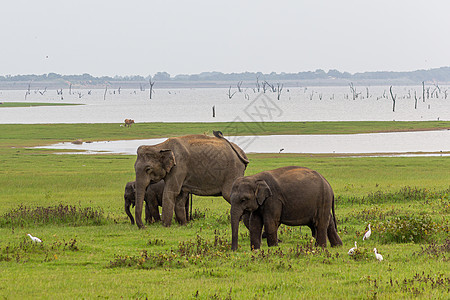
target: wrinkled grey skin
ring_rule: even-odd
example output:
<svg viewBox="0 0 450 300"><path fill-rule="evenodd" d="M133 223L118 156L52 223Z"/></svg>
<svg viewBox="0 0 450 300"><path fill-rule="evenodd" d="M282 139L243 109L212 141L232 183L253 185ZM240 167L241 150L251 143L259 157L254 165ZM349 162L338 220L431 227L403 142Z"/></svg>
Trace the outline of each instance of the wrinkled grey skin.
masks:
<svg viewBox="0 0 450 300"><path fill-rule="evenodd" d="M162 206L162 197L165 184L163 179L159 183L151 184L147 187L144 199L145 203L145 219L146 223L152 223L161 220L159 212L159 206ZM135 185L135 181L127 182L125 189L124 197L125 201L125 211L130 219L132 225L134 225L134 218L130 211L130 206L134 207L135 205L136 194ZM186 219L189 220L189 194L182 194L177 197L182 197L178 200L185 202L186 215Z"/></svg>
<svg viewBox="0 0 450 300"><path fill-rule="evenodd" d="M236 178L243 176L248 160L243 150L223 137L212 137L204 135L190 135L180 137L170 138L164 142L153 146L140 146L137 151L137 158L135 163L136 185L136 206L135 211L136 223L140 229L144 227L141 218L145 192L148 185L164 178L166 186L163 193L162 210L162 224L170 227L174 211L179 224L186 224L185 207L182 201L177 200L177 196L181 193L190 193L203 196L223 196L229 203L232 184Z"/></svg>
<svg viewBox="0 0 450 300"><path fill-rule="evenodd" d="M305 225L310 227L318 245L326 248L327 236L332 246L342 245L342 240L338 237L334 209L334 193L326 179L317 172L306 168L291 166L263 172L250 176L237 178L233 185L231 193L232 250L236 250L238 246L238 234L239 220L244 212L250 212L249 228L251 245L252 249L259 249L261 245L261 234L263 225L266 233L268 246L274 246L278 244L277 230L280 224L295 226Z"/></svg>

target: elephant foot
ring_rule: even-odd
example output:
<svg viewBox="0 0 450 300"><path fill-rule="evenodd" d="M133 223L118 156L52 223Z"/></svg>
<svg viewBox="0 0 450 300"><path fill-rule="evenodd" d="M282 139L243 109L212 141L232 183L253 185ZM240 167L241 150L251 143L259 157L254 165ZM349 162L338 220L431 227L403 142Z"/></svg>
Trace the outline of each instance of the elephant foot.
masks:
<svg viewBox="0 0 450 300"><path fill-rule="evenodd" d="M171 223L168 223L168 224L164 222L162 222L162 225L165 227L170 227L171 225Z"/></svg>
<svg viewBox="0 0 450 300"><path fill-rule="evenodd" d="M267 238L267 234L268 233L264 232L263 231L262 238L266 239ZM278 243L282 243L282 240L278 238Z"/></svg>

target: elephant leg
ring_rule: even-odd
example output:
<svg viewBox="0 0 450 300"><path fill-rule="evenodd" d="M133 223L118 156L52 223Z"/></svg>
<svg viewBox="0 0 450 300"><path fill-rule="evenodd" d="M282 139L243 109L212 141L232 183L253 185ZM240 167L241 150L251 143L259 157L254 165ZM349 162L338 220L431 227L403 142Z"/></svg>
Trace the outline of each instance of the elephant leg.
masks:
<svg viewBox="0 0 450 300"><path fill-rule="evenodd" d="M319 219L317 222L316 233L316 245L318 245L322 247L326 247L327 241L327 232L329 221L329 216L331 215L327 215L327 217Z"/></svg>
<svg viewBox="0 0 450 300"><path fill-rule="evenodd" d="M318 238L316 236L316 229L314 225L315 224L310 224L307 226L311 229L311 233L314 238Z"/></svg>
<svg viewBox="0 0 450 300"><path fill-rule="evenodd" d="M159 212L159 209L157 201L155 200L156 201L152 201L149 205L150 215L153 219L156 222L161 220Z"/></svg>
<svg viewBox="0 0 450 300"><path fill-rule="evenodd" d="M177 221L182 225L186 225L188 218L188 212L186 212L186 205L188 204L187 197L189 194L185 192L181 192L176 198L175 207L175 213Z"/></svg>
<svg viewBox="0 0 450 300"><path fill-rule="evenodd" d="M190 220L190 208L189 210L190 200L189 201L190 194L188 193L187 192L184 196L185 205L186 219L188 223Z"/></svg>
<svg viewBox="0 0 450 300"><path fill-rule="evenodd" d="M179 180L173 177L165 180L166 185L165 186L162 199L162 222L164 226L168 227L172 224L173 213L175 209L177 220L185 221L185 217L184 204L182 208L176 207L176 197L180 194L181 190L181 185L177 184L180 182L183 182L183 180Z"/></svg>
<svg viewBox="0 0 450 300"><path fill-rule="evenodd" d="M273 220L267 220L269 221L265 221L264 224L265 232L267 236L267 243L269 247L278 245L278 238L277 233L279 225L280 224Z"/></svg>
<svg viewBox="0 0 450 300"><path fill-rule="evenodd" d="M145 202L145 219L146 223L152 223L152 215L150 211L149 204L148 202Z"/></svg>
<svg viewBox="0 0 450 300"><path fill-rule="evenodd" d="M327 235L329 240L332 247L344 245L338 234L336 230L334 219L331 215L330 217L330 221L327 230Z"/></svg>
<svg viewBox="0 0 450 300"><path fill-rule="evenodd" d="M251 214L249 220L249 226L251 246L251 249L254 250L260 249L261 245L261 240L262 230L263 224L262 217L256 214Z"/></svg>

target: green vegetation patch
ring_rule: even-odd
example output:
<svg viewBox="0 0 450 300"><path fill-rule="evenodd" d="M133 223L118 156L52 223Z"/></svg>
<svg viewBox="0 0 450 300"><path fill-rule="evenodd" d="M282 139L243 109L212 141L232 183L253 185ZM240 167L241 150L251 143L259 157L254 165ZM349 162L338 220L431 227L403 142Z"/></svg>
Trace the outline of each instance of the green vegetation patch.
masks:
<svg viewBox="0 0 450 300"><path fill-rule="evenodd" d="M365 196L352 196L348 197L336 196L336 203L344 202L348 204L379 204L384 203L403 202L418 201L416 200L425 201L428 199L442 199L447 198L448 202L448 196L450 193L450 187L447 189L438 191L425 188L412 187L408 186L406 187L402 187L399 191L388 192L380 190L373 192L369 193ZM373 211L367 211L368 214L373 213ZM372 210L376 208L377 207L372 207Z"/></svg>
<svg viewBox="0 0 450 300"><path fill-rule="evenodd" d="M105 218L102 209L95 209L88 207L83 208L70 205L66 205L60 204L55 206L41 207L40 206L32 208L20 204L17 208L14 208L0 217L0 227L19 227L38 225L38 226L53 224L67 224L71 226L92 225L100 225L105 223Z"/></svg>
<svg viewBox="0 0 450 300"><path fill-rule="evenodd" d="M228 299L408 299L416 297L428 299L448 299L450 283L448 269L450 242L448 228L450 213L450 157L333 157L292 154L250 154L247 175L288 165L304 166L318 171L330 182L336 196L335 208L338 232L344 246L324 249L317 247L308 227L280 226L278 230L279 246L269 248L265 239L259 251L251 251L249 232L241 222L239 232L239 249L231 252L230 204L220 197L193 197L193 219L185 227L173 222L171 227L164 227L159 223L148 224L141 230L131 224L124 210L124 185L135 178L134 167L136 155L56 155L41 149L25 149L20 146L80 139L101 140L180 135L222 129L217 127L226 123L203 124L147 123L125 128L118 124L0 125L0 265L1 274L0 298L40 298L43 290L47 298ZM305 124L308 128L333 131L328 122ZM88 218L84 208L102 213L98 223ZM77 216L74 221L70 216L58 217L60 211L71 212L75 207ZM372 236L363 242L362 237L369 222L372 229ZM354 256L347 255L356 240L358 248ZM373 247L385 258L381 263L374 256ZM33 243L26 233L40 238L42 243ZM295 133L300 124L287 123ZM363 123L348 122L349 127L357 127ZM428 127L437 123L423 123L416 126ZM393 126L404 122L387 122Z"/></svg>
<svg viewBox="0 0 450 300"><path fill-rule="evenodd" d="M395 242L402 243L415 242L413 243L428 242L435 240L435 235L438 234L442 236L449 233L448 221L437 223L433 220L430 215L426 214L424 215L404 215L396 216L390 219L374 224L373 229L379 232L381 239L384 243Z"/></svg>
<svg viewBox="0 0 450 300"><path fill-rule="evenodd" d="M0 245L0 262L4 261L8 262L13 261L17 263L24 263L32 261L35 262L49 262L58 259L59 254L65 251L79 251L76 239L70 239L69 241L59 240L48 244L44 242L38 243L32 241L27 237L16 243L10 243L2 248Z"/></svg>
<svg viewBox="0 0 450 300"><path fill-rule="evenodd" d="M264 123L238 122L194 123L137 123L129 127L120 126L121 124L23 124L0 124L0 131L2 135L0 142L0 146L3 144L21 146L26 140L26 145L39 145L62 141L73 141L78 139L91 141L108 140L143 139L179 136L190 134L207 134L212 135L212 130L220 130L226 136L267 135L294 135L317 134L351 134L384 132L450 129L450 121L400 122L354 121L350 122L344 121L342 122L268 122Z"/></svg>
<svg viewBox="0 0 450 300"><path fill-rule="evenodd" d="M0 102L0 108L5 107L28 107L47 106L64 106L79 105L83 105L81 104L61 103L45 103L25 102Z"/></svg>

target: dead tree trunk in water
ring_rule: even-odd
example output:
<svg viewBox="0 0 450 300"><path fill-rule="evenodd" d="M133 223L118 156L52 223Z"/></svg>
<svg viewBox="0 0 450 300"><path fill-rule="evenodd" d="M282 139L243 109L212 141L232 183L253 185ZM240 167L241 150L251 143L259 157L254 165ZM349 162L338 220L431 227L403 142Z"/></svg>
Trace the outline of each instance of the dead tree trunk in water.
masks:
<svg viewBox="0 0 450 300"><path fill-rule="evenodd" d="M242 92L242 91L241 87L243 82L241 81L240 80L237 84L238 92Z"/></svg>
<svg viewBox="0 0 450 300"><path fill-rule="evenodd" d="M270 88L272 92L276 92L276 88L275 88L274 84L270 84L269 82L265 81L266 83Z"/></svg>
<svg viewBox="0 0 450 300"><path fill-rule="evenodd" d="M352 95L354 101L358 96L358 93L357 93L355 88L354 87L352 81L349 85L353 96Z"/></svg>
<svg viewBox="0 0 450 300"><path fill-rule="evenodd" d="M390 86L390 93L392 98L393 104L393 112L395 112L395 103L396 99L395 98L392 91L392 86Z"/></svg>
<svg viewBox="0 0 450 300"><path fill-rule="evenodd" d="M280 100L281 93L283 88L284 84L281 84L281 87L279 82L278 84L277 82L277 99Z"/></svg>
<svg viewBox="0 0 450 300"><path fill-rule="evenodd" d="M258 94L260 92L260 88L259 77L258 75L256 78L256 87Z"/></svg>
<svg viewBox="0 0 450 300"><path fill-rule="evenodd" d="M27 95L31 94L30 93L30 82L28 85L28 88L25 95L25 101L27 99Z"/></svg>
<svg viewBox="0 0 450 300"><path fill-rule="evenodd" d="M417 99L418 101L417 97L417 93L416 90L414 94L415 100L415 109L417 109Z"/></svg>
<svg viewBox="0 0 450 300"><path fill-rule="evenodd" d="M231 84L228 91L228 95L229 99L233 99L232 98L236 92L231 93Z"/></svg>
<svg viewBox="0 0 450 300"><path fill-rule="evenodd" d="M424 81L422 81L422 99L424 103L425 101L425 88Z"/></svg>
<svg viewBox="0 0 450 300"><path fill-rule="evenodd" d="M263 93L266 93L267 87L267 82L265 81L262 83Z"/></svg>
<svg viewBox="0 0 450 300"><path fill-rule="evenodd" d="M152 99L153 87L153 86L155 83L155 81L153 81L152 83L151 78L149 78L150 89L149 94L149 98Z"/></svg>
<svg viewBox="0 0 450 300"><path fill-rule="evenodd" d="M105 100L106 100L107 88L107 86L105 86L104 99Z"/></svg>

